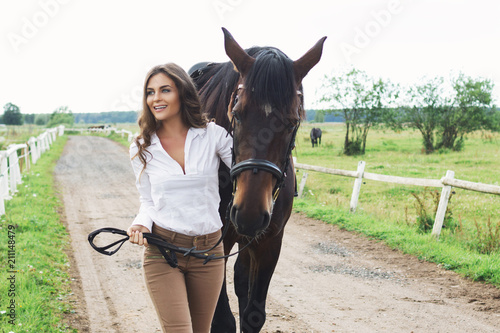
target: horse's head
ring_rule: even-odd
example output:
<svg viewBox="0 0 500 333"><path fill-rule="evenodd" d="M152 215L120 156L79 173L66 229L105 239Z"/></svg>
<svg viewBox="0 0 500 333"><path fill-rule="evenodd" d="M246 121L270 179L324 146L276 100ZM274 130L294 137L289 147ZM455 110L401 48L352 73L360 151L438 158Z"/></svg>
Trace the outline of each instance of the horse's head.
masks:
<svg viewBox="0 0 500 333"><path fill-rule="evenodd" d="M263 232L269 225L275 201L285 180L286 173L293 177L293 167L290 163L291 151L294 145L295 135L304 112L302 105L301 81L309 71L320 59L325 37L320 40L300 59L293 61L277 48L251 48L246 51L242 49L227 30L223 28L226 52L240 75L239 81L233 96L231 117L233 122L234 150L234 165L231 170L231 177L235 184L233 203L230 213L231 220L240 234L253 237Z"/></svg>

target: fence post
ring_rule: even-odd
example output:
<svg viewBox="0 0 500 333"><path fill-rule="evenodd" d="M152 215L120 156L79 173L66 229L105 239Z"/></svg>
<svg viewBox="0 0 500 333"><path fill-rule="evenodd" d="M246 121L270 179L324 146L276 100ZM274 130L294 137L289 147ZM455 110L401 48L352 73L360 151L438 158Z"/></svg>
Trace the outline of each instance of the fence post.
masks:
<svg viewBox="0 0 500 333"><path fill-rule="evenodd" d="M9 199L9 188L8 173L7 156L5 151L1 152L0 153L0 215L6 214L5 213L5 207L4 200Z"/></svg>
<svg viewBox="0 0 500 333"><path fill-rule="evenodd" d="M21 178L19 163L18 155L17 154L17 150L14 150L9 154L8 159L9 167L10 189L13 195L16 191L17 193L17 185L22 183Z"/></svg>
<svg viewBox="0 0 500 333"><path fill-rule="evenodd" d="M24 156L26 168L25 170L28 172L30 170L30 166L29 151L29 145L30 144L26 143L26 147L24 149Z"/></svg>
<svg viewBox="0 0 500 333"><path fill-rule="evenodd" d="M43 133L37 137L37 149L38 157L40 157L45 150L44 143L44 134L46 133Z"/></svg>
<svg viewBox="0 0 500 333"><path fill-rule="evenodd" d="M435 218L435 221L433 226L432 235L438 239L441 231L444 220L451 191L451 186L447 185L443 187L438 207ZM452 179L454 178L454 171L448 170L446 174L445 178Z"/></svg>
<svg viewBox="0 0 500 333"><path fill-rule="evenodd" d="M30 137L29 141L28 142L29 153L31 156L31 163L35 165L38 157L37 154L36 139L34 137Z"/></svg>
<svg viewBox="0 0 500 333"><path fill-rule="evenodd" d="M302 177L298 193L298 197L301 198L302 198L303 191L305 186L308 175L308 173L306 172L304 172Z"/></svg>
<svg viewBox="0 0 500 333"><path fill-rule="evenodd" d="M365 161L361 161L359 162L358 163L357 174L358 174L356 179L355 179L353 191L350 204L350 212L353 213L356 211L359 196L360 192L365 165Z"/></svg>
<svg viewBox="0 0 500 333"><path fill-rule="evenodd" d="M53 139L52 134L52 133L49 129L46 133L48 134L46 135L47 141L47 150L49 150L52 144Z"/></svg>
<svg viewBox="0 0 500 333"><path fill-rule="evenodd" d="M41 157L42 149L42 142L39 138L35 138L35 145L36 159L37 162L40 157Z"/></svg>
<svg viewBox="0 0 500 333"><path fill-rule="evenodd" d="M46 152L46 151L50 149L48 142L48 133L46 132L45 131L42 135L41 139L42 141L42 148L41 152L42 154Z"/></svg>

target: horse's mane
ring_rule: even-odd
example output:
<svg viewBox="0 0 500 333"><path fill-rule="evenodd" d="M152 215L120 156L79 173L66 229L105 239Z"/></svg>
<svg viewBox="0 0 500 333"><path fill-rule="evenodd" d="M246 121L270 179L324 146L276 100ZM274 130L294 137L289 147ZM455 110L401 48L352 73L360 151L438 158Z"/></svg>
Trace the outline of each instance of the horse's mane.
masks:
<svg viewBox="0 0 500 333"><path fill-rule="evenodd" d="M209 119L215 119L216 123L229 130L230 124L227 115L227 108L230 102L231 95L239 79L239 73L234 70L231 62L227 62L225 63L212 63L202 69L202 73L194 79L199 91L203 111L206 113Z"/></svg>
<svg viewBox="0 0 500 333"><path fill-rule="evenodd" d="M246 93L251 94L251 98L258 101L262 104L268 104L281 113L285 118L297 120L303 116L301 109L301 114L283 114L294 107L296 91L293 65L293 61L278 49L271 47L253 47L245 50L248 54L256 59L244 83ZM231 94L236 88L239 78L239 73L235 71L232 62L224 63L211 63L199 70L194 80L199 90L203 109L208 115L209 119L214 118L218 124L228 129L230 125L227 116L227 107L230 101Z"/></svg>

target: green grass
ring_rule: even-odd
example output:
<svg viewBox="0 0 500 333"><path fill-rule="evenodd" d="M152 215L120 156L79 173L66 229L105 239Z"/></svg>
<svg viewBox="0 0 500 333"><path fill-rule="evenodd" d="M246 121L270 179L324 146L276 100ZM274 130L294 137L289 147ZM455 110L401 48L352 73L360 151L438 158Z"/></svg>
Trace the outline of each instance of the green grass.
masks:
<svg viewBox="0 0 500 333"><path fill-rule="evenodd" d="M30 137L36 137L46 130L45 128L40 126L34 125L23 125L19 126L15 125L9 125L4 127L0 127L0 150L4 150L8 145L16 143L24 143L28 141Z"/></svg>
<svg viewBox="0 0 500 333"><path fill-rule="evenodd" d="M128 148L130 146L131 142L128 141L128 135L126 135L118 134L114 132L108 135L102 134L98 134L100 135L108 138L119 143Z"/></svg>
<svg viewBox="0 0 500 333"><path fill-rule="evenodd" d="M62 206L55 190L53 179L53 170L68 137L63 136L56 140L49 151L45 152L35 165L23 175L23 183L18 187L19 191L12 199L6 202L6 214L0 220L0 260L2 267L0 274L0 312L0 332L75 332L64 322L64 314L73 311L66 297L70 294L69 261L65 252L69 245L69 238L64 226L61 222L59 212ZM8 306L12 300L15 305L15 323L11 325ZM15 263L9 260L9 236L14 251ZM5 282L11 275L15 276L15 290L10 290L10 284ZM15 264L13 270L9 267L11 263ZM15 233L9 234L9 229Z"/></svg>
<svg viewBox="0 0 500 333"><path fill-rule="evenodd" d="M423 201L427 212L433 213L435 203L427 193L441 189L409 186L365 180L362 186L356 214L348 212L354 182L352 178L324 174L308 171L308 176L303 198L296 200L294 208L312 217L382 240L392 247L442 265L474 280L484 281L500 286L500 273L499 246L495 247L493 243L500 243L500 234L495 228L500 225L500 196L454 188L449 205L451 216L448 227L443 229L439 241L418 231L418 204L415 196L429 198ZM343 124L324 124L303 124L297 136L297 146L294 155L299 163L355 171L360 160L366 161L366 172L405 177L439 179L445 176L447 170L455 170L455 178L475 182L498 185L500 181L500 170L497 166L500 159L500 134L475 132L467 137L464 150L460 152L443 151L430 155L422 154L422 140L419 132L409 130L398 133L386 130L370 130L365 156L345 156L341 154L345 130ZM321 128L323 132L322 145L318 148L311 148L309 132L313 126ZM299 170L297 177L299 183L304 171Z"/></svg>
<svg viewBox="0 0 500 333"><path fill-rule="evenodd" d="M500 257L496 255L487 255L478 253L469 249L448 237L444 237L439 241L429 234L419 233L415 227L379 220L373 216L364 212L352 214L345 209L328 207L302 199L297 199L294 205L294 211L303 212L309 217L321 220L338 226L343 229L360 233L375 239L382 240L390 247L415 256L422 260L438 263L446 269L454 270L466 277L479 281L484 281L500 287Z"/></svg>

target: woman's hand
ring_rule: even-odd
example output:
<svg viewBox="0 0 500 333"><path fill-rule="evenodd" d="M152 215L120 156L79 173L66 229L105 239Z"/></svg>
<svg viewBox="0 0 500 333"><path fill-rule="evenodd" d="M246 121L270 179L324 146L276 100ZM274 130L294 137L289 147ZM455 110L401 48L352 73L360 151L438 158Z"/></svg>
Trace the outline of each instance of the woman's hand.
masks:
<svg viewBox="0 0 500 333"><path fill-rule="evenodd" d="M147 239L143 237L143 233L150 233L149 229L141 225L133 225L128 228L127 233L130 236L129 241L132 243L140 245L148 246L148 244Z"/></svg>

